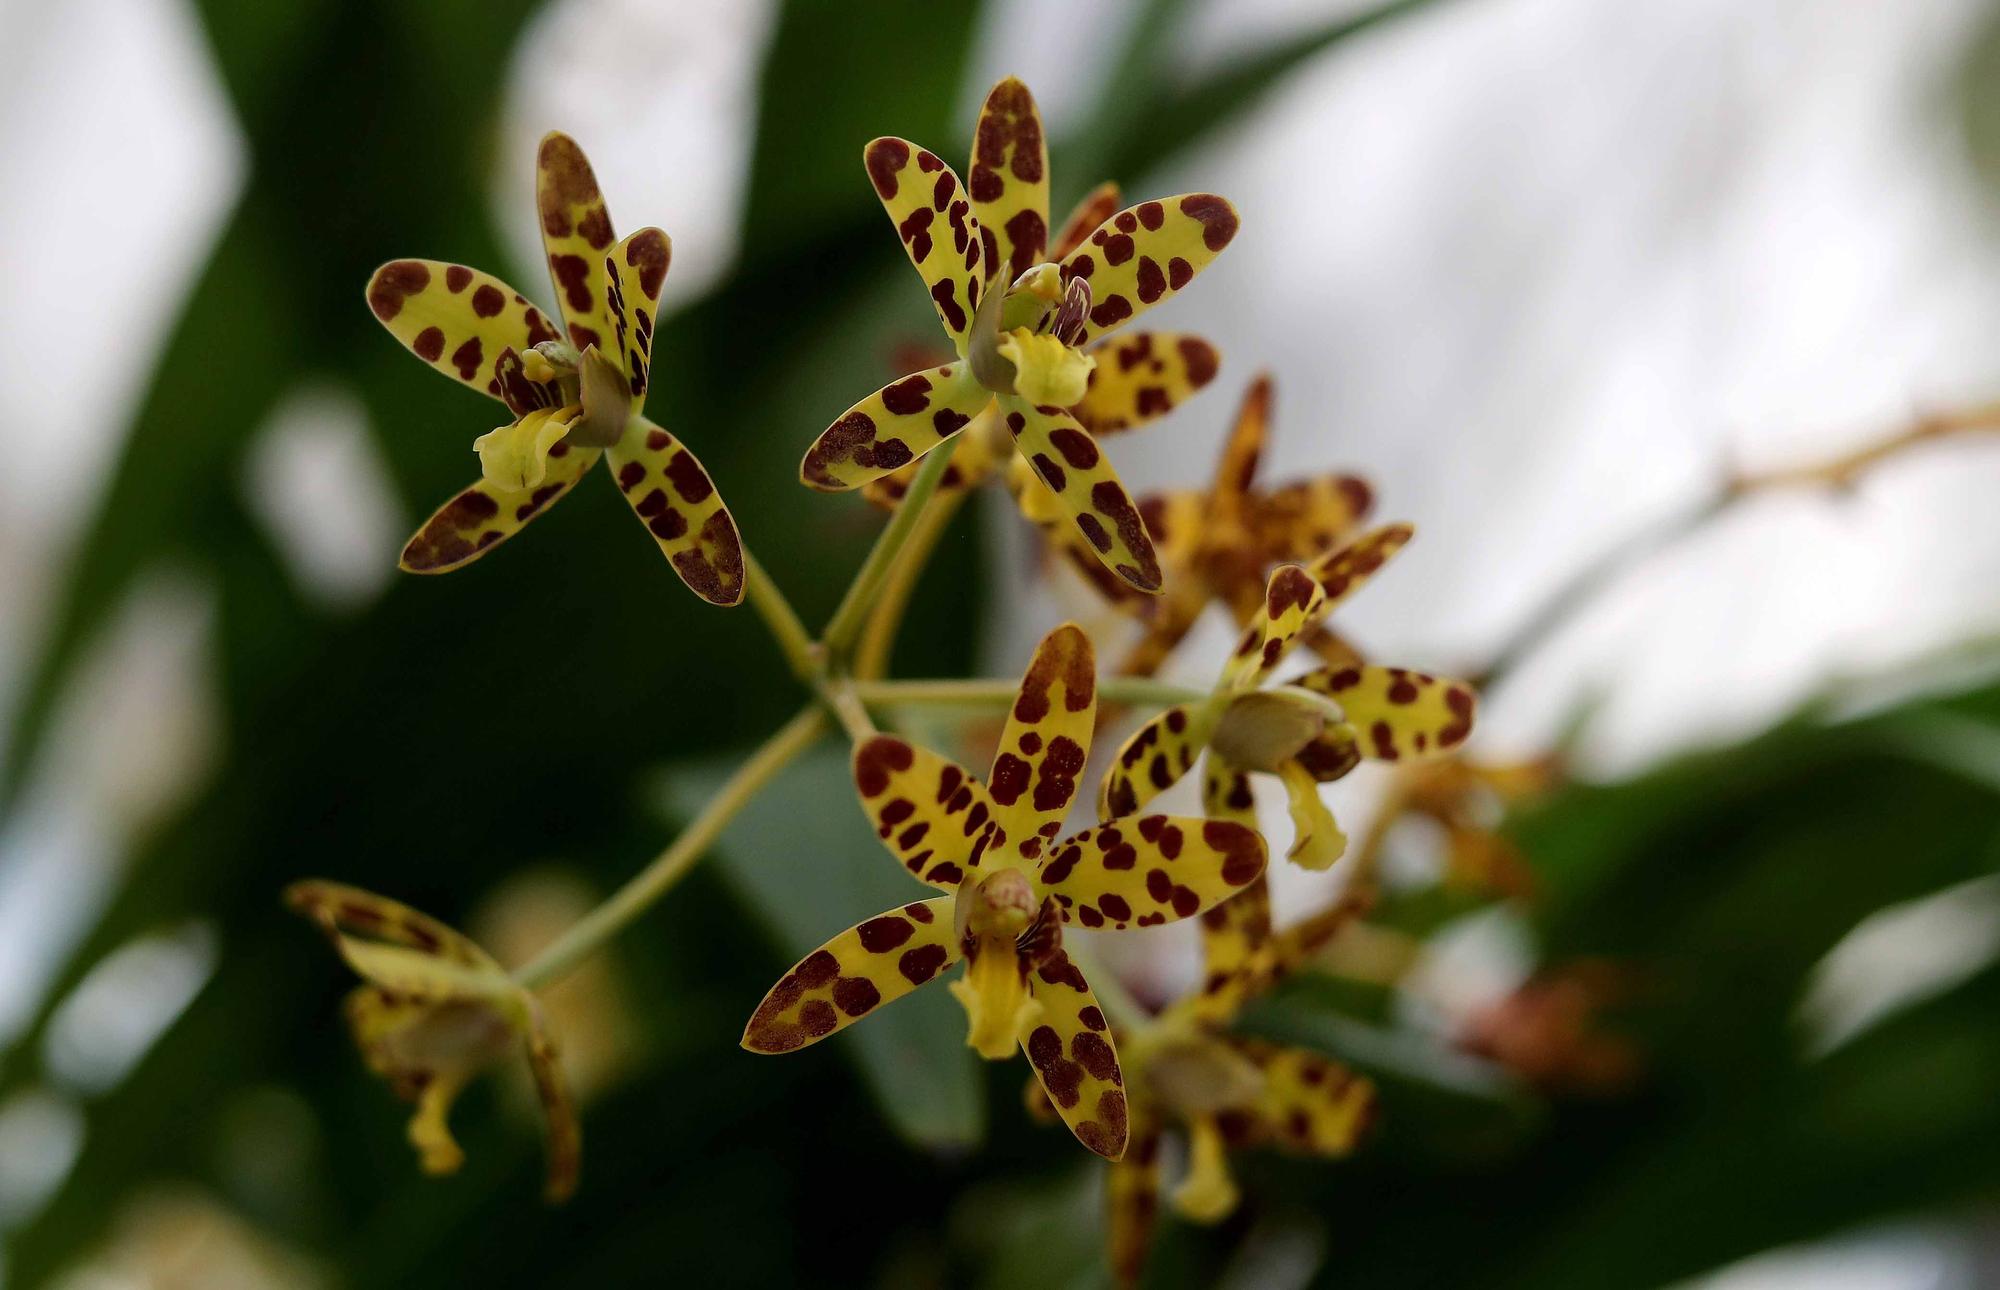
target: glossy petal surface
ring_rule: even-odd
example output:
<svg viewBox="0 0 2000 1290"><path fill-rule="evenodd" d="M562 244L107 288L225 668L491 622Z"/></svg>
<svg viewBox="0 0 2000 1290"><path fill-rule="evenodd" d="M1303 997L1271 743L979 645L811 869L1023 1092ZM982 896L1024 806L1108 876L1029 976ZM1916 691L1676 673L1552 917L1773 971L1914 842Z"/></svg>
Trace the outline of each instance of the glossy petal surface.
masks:
<svg viewBox="0 0 2000 1290"><path fill-rule="evenodd" d="M992 285L1003 288L1045 257L1049 233L1049 185L1046 144L1040 116L1032 95L1020 80L1010 77L996 84L985 100L979 116L967 186L985 243L983 251L987 273L999 279Z"/></svg>
<svg viewBox="0 0 2000 1290"><path fill-rule="evenodd" d="M539 342L560 338L550 320L513 288L492 275L464 266L438 261L409 259L393 261L378 268L366 288L370 310L392 335L432 368L492 398L504 399L497 364L506 351L524 352Z"/></svg>
<svg viewBox="0 0 2000 1290"><path fill-rule="evenodd" d="M606 258L616 239L606 205L590 163L574 140L558 131L543 138L538 154L536 195L538 212L550 274L571 342L578 351L595 346L611 357L616 335Z"/></svg>
<svg viewBox="0 0 2000 1290"><path fill-rule="evenodd" d="M894 736L878 735L856 746L852 761L854 778L864 810L884 845L913 876L946 892L955 890L967 871L976 869L997 823L996 810L985 786L957 763Z"/></svg>
<svg viewBox="0 0 2000 1290"><path fill-rule="evenodd" d="M600 457L599 450L572 448L559 442L549 449L543 483L522 493L499 489L480 479L435 512L404 547L399 567L411 573L444 573L469 563L515 534L567 492Z"/></svg>
<svg viewBox="0 0 2000 1290"><path fill-rule="evenodd" d="M1238 215L1228 201L1213 194L1193 193L1138 204L1114 215L1062 261L1063 278L1082 277L1090 281L1093 303L1079 342L1108 335L1155 305L1177 294L1231 242L1239 227Z"/></svg>
<svg viewBox="0 0 2000 1290"><path fill-rule="evenodd" d="M1070 408L1071 415L1094 436L1112 433L1142 425L1165 415L1213 381L1219 369L1220 355L1212 344L1196 335L1150 331L1126 334L1097 346L1091 352L1096 361L1083 399Z"/></svg>
<svg viewBox="0 0 2000 1290"><path fill-rule="evenodd" d="M963 429L992 402L992 394L973 379L965 363L957 362L900 378L850 408L827 428L809 449L801 465L801 481L820 491L847 491L908 465Z"/></svg>
<svg viewBox="0 0 2000 1290"><path fill-rule="evenodd" d="M734 521L703 465L685 445L664 429L634 421L618 444L608 450L610 468L620 491L684 583L701 598L717 605L733 605L741 601L745 588L745 565L741 541Z"/></svg>
<svg viewBox="0 0 2000 1290"><path fill-rule="evenodd" d="M1000 406L1018 450L1063 507L1102 566L1138 591L1153 595L1161 589L1163 574L1143 519L1098 445L1074 418L1060 408L1034 406L1012 397L1001 397Z"/></svg>
<svg viewBox="0 0 2000 1290"><path fill-rule="evenodd" d="M1029 974L1030 987L1042 1010L1020 1042L1052 1104L1081 1143L1101 1156L1117 1161L1125 1150L1128 1131L1128 1108L1113 1039L1106 1019L1081 972L1061 950Z"/></svg>
<svg viewBox="0 0 2000 1290"><path fill-rule="evenodd" d="M871 141L863 152L867 173L904 246L909 259L923 279L939 317L961 356L986 276L981 229L957 176L937 155L899 138L883 137Z"/></svg>
<svg viewBox="0 0 2000 1290"><path fill-rule="evenodd" d="M1297 679L1296 684L1336 700L1353 729L1361 756L1384 761L1414 760L1442 755L1462 745L1472 731L1477 701L1469 685L1407 669L1375 666L1319 669Z"/></svg>
<svg viewBox="0 0 2000 1290"><path fill-rule="evenodd" d="M1041 873L1040 884L1057 898L1064 920L1088 929L1146 927L1192 917L1241 891L1263 874L1265 845L1256 831L1237 823L1192 817L1146 815L1119 819L1078 833L1057 843Z"/></svg>
<svg viewBox="0 0 2000 1290"><path fill-rule="evenodd" d="M840 934L801 960L770 991L756 1009L744 1033L741 1046L756 1053L784 1053L816 1042L926 983L960 958L953 934L951 897L940 897L891 909Z"/></svg>

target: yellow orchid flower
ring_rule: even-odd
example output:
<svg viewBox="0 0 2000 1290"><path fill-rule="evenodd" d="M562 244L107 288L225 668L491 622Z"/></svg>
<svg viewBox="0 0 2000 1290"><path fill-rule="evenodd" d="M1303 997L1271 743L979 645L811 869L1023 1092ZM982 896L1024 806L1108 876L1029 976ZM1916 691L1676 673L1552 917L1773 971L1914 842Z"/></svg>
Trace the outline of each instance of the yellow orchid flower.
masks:
<svg viewBox="0 0 2000 1290"><path fill-rule="evenodd" d="M1143 1272L1165 1180L1161 1143L1173 1131L1186 1138L1186 1173L1170 1195L1175 1210L1194 1223L1217 1223L1234 1211L1240 1197L1226 1158L1231 1151L1267 1147L1299 1155L1334 1158L1350 1155L1372 1123L1377 1105L1374 1085L1336 1061L1305 1049L1275 1045L1228 1033L1226 1028L1249 999L1259 996L1323 945L1361 909L1360 901L1346 901L1281 933L1272 933L1267 885L1262 879L1208 912L1201 919L1205 971L1202 989L1171 1006L1135 1035L1118 1034L1129 1103L1131 1138L1125 1157L1111 1164L1107 1178L1108 1254L1117 1285L1136 1286ZM1045 1119L1053 1109L1038 1087L1028 1089L1029 1111Z"/></svg>
<svg viewBox="0 0 2000 1290"><path fill-rule="evenodd" d="M1278 563L1309 560L1347 538L1373 508L1373 491L1367 481L1353 474L1330 473L1261 488L1255 478L1268 437L1274 384L1268 373L1259 373L1246 392L1207 489L1162 491L1141 496L1137 505L1155 544L1165 577L1165 591L1157 598L1136 595L1123 581L1110 577L1067 525L1044 523L1055 546L1107 601L1139 619L1145 630L1116 669L1123 676L1151 676L1213 602L1229 608L1239 627L1246 627L1261 605L1268 571ZM1345 649L1320 628L1305 641L1331 662Z"/></svg>
<svg viewBox="0 0 2000 1290"><path fill-rule="evenodd" d="M1235 237L1239 218L1227 200L1209 193L1184 194L1115 211L1116 189L1101 189L1083 204L1050 248L1046 148L1039 114L1025 85L1011 78L994 87L982 108L968 186L937 155L899 138L875 138L863 151L866 170L930 296L958 357L900 378L843 413L816 441L801 464L802 482L821 491L844 491L880 481L884 498L901 495L893 475L963 431L970 438L947 471L946 485L964 488L1017 459L1017 491L1035 479L1044 490L1022 505L1066 515L1103 567L1141 593L1158 593L1162 575L1146 526L1093 436L1156 418L1214 377L1215 349L1199 337L1142 333L1105 341L1139 314L1182 290Z"/></svg>
<svg viewBox="0 0 2000 1290"><path fill-rule="evenodd" d="M286 903L318 924L350 967L367 982L347 996L346 1011L353 1036L371 1070L389 1081L399 1096L418 1105L407 1130L426 1173L447 1174L458 1170L464 1157L446 1120L458 1092L477 1075L518 1049L525 1052L542 1106L548 1141L547 1199L563 1202L575 1191L580 1161L580 1129L556 1048L536 1003L485 951L456 931L400 903L360 889L326 881L310 880L294 884L285 892Z"/></svg>
<svg viewBox="0 0 2000 1290"><path fill-rule="evenodd" d="M1204 800L1209 817L1255 823L1249 772L1275 773L1287 791L1296 836L1288 857L1305 869L1326 869L1344 853L1345 840L1316 786L1344 776L1364 758L1399 763L1441 756L1460 746L1471 732L1476 703L1470 686L1403 668L1343 664L1321 667L1272 690L1261 689L1291 646L1356 591L1415 533L1408 524L1393 524L1370 531L1306 566L1283 564L1269 577L1263 598L1207 701L1169 707L1135 732L1121 748L1101 784L1100 805L1106 819L1130 814L1187 774L1205 749Z"/></svg>
<svg viewBox="0 0 2000 1290"><path fill-rule="evenodd" d="M621 492L687 587L712 604L734 605L744 597L744 557L737 527L705 469L684 444L640 416L648 383L658 301L671 256L671 242L659 228L646 228L618 242L589 160L569 136L551 132L538 153L537 206L563 330L524 296L497 278L462 265L410 258L386 263L370 279L366 300L378 320L420 359L448 376L507 405L511 420L476 441L483 476L436 511L404 548L400 567L412 573L441 573L466 565L511 536L569 491L600 458L605 458Z"/></svg>
<svg viewBox="0 0 2000 1290"><path fill-rule="evenodd" d="M854 750L853 771L863 807L885 845L915 878L947 894L887 911L833 938L788 971L755 1009L741 1042L754 1053L785 1053L823 1039L965 961L968 970L952 988L968 1012L968 1044L995 1060L1022 1048L1061 1117L1085 1146L1114 1160L1124 1152L1128 1130L1123 1080L1107 1022L1086 980L1061 946L1065 926L1119 930L1165 923L1199 914L1252 884L1264 870L1262 837L1240 822L1151 815L1060 835L1088 753L1096 712L1095 659L1089 638L1067 624L1043 639L1021 683L986 782L939 755L885 734L866 740Z"/></svg>

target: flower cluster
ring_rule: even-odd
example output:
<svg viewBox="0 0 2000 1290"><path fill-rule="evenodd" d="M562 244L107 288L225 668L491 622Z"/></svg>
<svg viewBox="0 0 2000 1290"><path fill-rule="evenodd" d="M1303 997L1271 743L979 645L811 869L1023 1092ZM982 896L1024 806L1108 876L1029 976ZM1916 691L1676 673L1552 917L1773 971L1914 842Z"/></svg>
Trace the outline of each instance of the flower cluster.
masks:
<svg viewBox="0 0 2000 1290"><path fill-rule="evenodd" d="M518 1046L525 1049L549 1120L551 1197L575 1185L577 1122L533 994L594 949L670 885L763 782L836 720L851 739L853 778L864 820L911 879L936 891L865 919L804 956L751 1009L741 1045L767 1055L801 1050L954 971L969 1046L988 1059L1028 1057L1035 1101L1112 1166L1113 1259L1123 1280L1138 1274L1160 1184L1159 1139L1171 1128L1187 1134L1191 1166L1174 1203L1193 1218L1215 1220L1235 1204L1225 1149L1258 1145L1328 1156L1353 1150L1375 1107L1371 1084L1326 1057L1235 1033L1239 1011L1324 946L1372 897L1360 874L1338 905L1275 933L1252 776L1279 778L1291 808L1290 860L1310 870L1332 866L1346 841L1319 789L1369 759L1409 764L1454 754L1473 728L1474 697L1465 684L1366 661L1324 621L1412 538L1406 523L1361 530L1373 492L1350 474L1262 487L1255 472L1269 427L1270 378L1253 382L1210 486L1132 500L1098 439L1161 417L1216 378L1217 350L1197 335L1120 329L1182 290L1234 240L1240 221L1227 200L1201 191L1120 207L1116 188L1100 186L1052 237L1045 133L1029 90L1012 78L995 86L982 108L967 182L922 146L887 136L865 146L863 167L941 321L955 356L899 378L835 418L804 454L802 482L821 491L860 489L898 511L838 614L815 642L743 544L712 480L687 447L643 415L669 239L655 228L616 240L591 167L573 140L551 133L538 156L537 209L560 315L547 315L497 278L451 263L399 259L377 270L366 295L375 316L424 362L506 405L509 422L475 440L482 476L433 515L403 551L403 568L431 574L461 567L520 530L605 456L619 490L689 589L715 605L755 605L810 693L809 702L655 864L534 962L510 973L458 933L393 901L325 882L301 882L289 894L364 979L347 1008L367 1064L419 1104L409 1134L429 1172L459 1165L445 1117L458 1089ZM1147 696L1101 705L1097 647L1081 627L1062 625L1042 639L1018 684L967 682L1006 713L986 776L875 726L867 704L888 708L925 684L884 682L870 701L848 652L915 513L937 496L1004 474L1023 511L1141 632L1116 669L1121 679L1149 679L1212 605L1229 613L1242 633L1213 687L1162 700L1117 751L1093 793L1083 791L1097 731ZM1122 933L1199 917L1206 969L1200 990L1149 1015L1088 961L1084 933ZM1201 815L1146 809L1203 760ZM1322 665L1279 681L1289 650L1303 642ZM1078 798L1097 807L1081 829L1069 823Z"/></svg>

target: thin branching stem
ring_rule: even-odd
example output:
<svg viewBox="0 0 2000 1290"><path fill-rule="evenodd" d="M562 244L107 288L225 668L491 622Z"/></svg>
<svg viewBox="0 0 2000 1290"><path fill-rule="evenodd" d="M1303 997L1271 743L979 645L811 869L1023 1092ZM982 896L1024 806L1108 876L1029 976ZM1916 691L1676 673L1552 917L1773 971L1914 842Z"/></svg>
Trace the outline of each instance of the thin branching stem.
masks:
<svg viewBox="0 0 2000 1290"><path fill-rule="evenodd" d="M966 497L964 489L937 495L925 510L881 590L857 647L852 673L856 678L873 679L884 676L909 601L940 539Z"/></svg>
<svg viewBox="0 0 2000 1290"><path fill-rule="evenodd" d="M863 625L881 586L897 556L917 526L944 475L960 438L956 436L935 447L925 456L905 496L855 576L821 637L832 664L838 666Z"/></svg>
<svg viewBox="0 0 2000 1290"><path fill-rule="evenodd" d="M793 676L810 684L816 672L816 661L819 651L790 602L746 546L744 552L746 571L746 597L765 624L782 652Z"/></svg>
<svg viewBox="0 0 2000 1290"><path fill-rule="evenodd" d="M543 988L560 979L640 916L684 877L725 828L778 773L824 733L827 722L825 711L817 702L803 710L771 736L730 778L670 845L619 890L575 924L513 975L524 988Z"/></svg>

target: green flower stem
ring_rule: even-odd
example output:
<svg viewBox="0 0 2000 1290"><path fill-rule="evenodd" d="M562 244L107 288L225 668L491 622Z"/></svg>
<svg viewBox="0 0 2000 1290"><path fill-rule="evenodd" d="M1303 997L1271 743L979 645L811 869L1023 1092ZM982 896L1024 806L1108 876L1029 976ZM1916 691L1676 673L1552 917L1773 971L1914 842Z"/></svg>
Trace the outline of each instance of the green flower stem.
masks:
<svg viewBox="0 0 2000 1290"><path fill-rule="evenodd" d="M771 737L736 771L669 847L622 887L512 975L526 990L544 988L564 976L646 911L692 868L731 820L792 760L813 744L826 729L826 712L816 703L804 709Z"/></svg>
<svg viewBox="0 0 2000 1290"><path fill-rule="evenodd" d="M1009 704L1016 696L1020 686L1019 679L857 680L851 690L863 703L874 706L905 705L978 707ZM1208 691L1164 683L1152 679L1115 677L1100 680L1096 691L1102 701L1139 706L1168 707L1179 703L1203 703L1211 696Z"/></svg>
<svg viewBox="0 0 2000 1290"><path fill-rule="evenodd" d="M967 495L964 489L936 497L925 511L884 584L858 643L852 673L856 678L873 679L883 677L909 601L936 546Z"/></svg>
<svg viewBox="0 0 2000 1290"><path fill-rule="evenodd" d="M746 597L767 626L795 677L810 684L817 671L818 649L789 601L747 547L743 551L746 570Z"/></svg>
<svg viewBox="0 0 2000 1290"><path fill-rule="evenodd" d="M961 437L955 436L929 451L887 526L883 530L820 637L831 662L841 660L863 625L880 587L900 550L909 538L940 483Z"/></svg>

